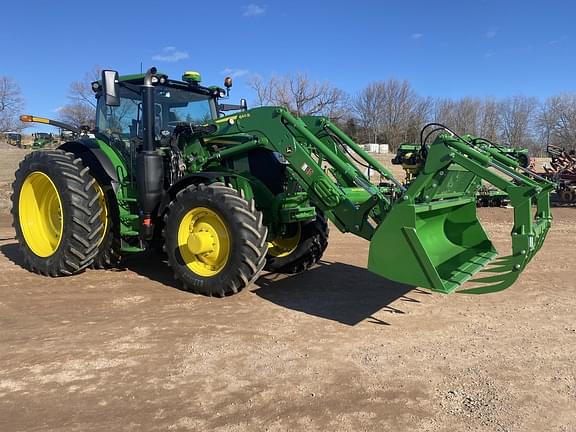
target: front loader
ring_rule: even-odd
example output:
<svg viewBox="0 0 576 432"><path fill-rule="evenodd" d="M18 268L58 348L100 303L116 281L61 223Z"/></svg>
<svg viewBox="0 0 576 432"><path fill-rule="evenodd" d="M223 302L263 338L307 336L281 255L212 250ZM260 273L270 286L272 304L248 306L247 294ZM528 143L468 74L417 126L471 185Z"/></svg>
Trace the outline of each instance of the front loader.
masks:
<svg viewBox="0 0 576 432"><path fill-rule="evenodd" d="M418 150L424 165L408 187L399 182L384 167L327 118L311 116L297 117L281 106L247 109L245 104L224 104L232 81L225 79L225 88L202 86L198 72L187 72L177 81L151 68L146 74L120 76L114 71L103 71L102 79L92 84L97 101L95 138L81 137L54 150L31 153L21 164L14 183L13 212L17 238L28 269L51 276L74 274L88 267L104 268L115 265L122 255L161 247L174 274L188 291L218 296L236 293L256 280L262 270L298 274L318 262L327 246L329 219L337 229L370 240L368 270L391 280L449 294L471 279L474 285L465 290L477 293L501 290L511 285L541 246L551 223L549 204L550 183L489 146L481 145L471 137L460 137L446 131L431 144L422 143ZM514 211L511 254L500 258L476 216L476 193L483 180L509 194ZM381 181L375 185L362 173L365 166L380 174ZM57 122L23 115L23 121Z"/></svg>

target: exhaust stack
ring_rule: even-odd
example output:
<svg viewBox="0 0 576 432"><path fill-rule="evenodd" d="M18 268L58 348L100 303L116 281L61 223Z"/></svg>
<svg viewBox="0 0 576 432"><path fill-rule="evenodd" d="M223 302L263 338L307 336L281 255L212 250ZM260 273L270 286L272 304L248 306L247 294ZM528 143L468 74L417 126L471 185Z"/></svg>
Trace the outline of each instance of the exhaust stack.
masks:
<svg viewBox="0 0 576 432"><path fill-rule="evenodd" d="M139 200L142 213L141 218L140 237L146 241L152 238L154 226L151 221L151 216L156 208L163 194L164 173L163 172L163 157L156 151L155 144L155 91L153 83L157 70L153 67L146 72L142 89L142 108L143 142L142 150L137 153L136 158L136 181L138 189Z"/></svg>

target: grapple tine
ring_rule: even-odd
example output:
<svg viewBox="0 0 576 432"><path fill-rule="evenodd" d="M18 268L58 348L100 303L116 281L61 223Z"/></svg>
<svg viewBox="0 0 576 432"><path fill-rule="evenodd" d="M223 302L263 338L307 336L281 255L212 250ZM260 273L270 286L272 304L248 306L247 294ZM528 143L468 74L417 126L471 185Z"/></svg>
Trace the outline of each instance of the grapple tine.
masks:
<svg viewBox="0 0 576 432"><path fill-rule="evenodd" d="M506 280L510 276L508 276L510 272L506 272L491 276L487 276L473 279L469 282L474 283L480 282L485 283L502 282Z"/></svg>
<svg viewBox="0 0 576 432"><path fill-rule="evenodd" d="M513 255L509 255L505 256L497 257L488 265L502 265L503 262L507 262L513 259Z"/></svg>
<svg viewBox="0 0 576 432"><path fill-rule="evenodd" d="M505 290L513 284L518 278L518 274L514 275L501 282L491 285L482 286L460 290L459 289L458 293L469 294L482 294L493 293Z"/></svg>
<svg viewBox="0 0 576 432"><path fill-rule="evenodd" d="M481 270L479 273L501 273L505 272L510 271L513 269L513 265L506 265L508 266L491 267L487 267Z"/></svg>

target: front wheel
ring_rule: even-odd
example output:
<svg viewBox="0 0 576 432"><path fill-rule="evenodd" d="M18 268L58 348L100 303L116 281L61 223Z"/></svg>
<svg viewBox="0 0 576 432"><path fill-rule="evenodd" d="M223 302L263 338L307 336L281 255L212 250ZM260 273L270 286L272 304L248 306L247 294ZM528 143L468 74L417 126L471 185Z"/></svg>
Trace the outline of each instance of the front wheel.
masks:
<svg viewBox="0 0 576 432"><path fill-rule="evenodd" d="M260 273L265 263L267 247L266 238L266 228L263 224L262 213L255 209L254 202L243 199L237 191L222 184L216 183L208 185L192 185L179 192L171 203L164 218L164 248L176 279L180 280L186 290L210 296L220 297L237 293L254 281Z"/></svg>
<svg viewBox="0 0 576 432"><path fill-rule="evenodd" d="M311 221L294 225L291 229L284 237L275 239L269 243L268 255L265 270L272 272L292 274L303 272L319 261L327 247L329 231L327 220L323 213L318 210L316 219Z"/></svg>

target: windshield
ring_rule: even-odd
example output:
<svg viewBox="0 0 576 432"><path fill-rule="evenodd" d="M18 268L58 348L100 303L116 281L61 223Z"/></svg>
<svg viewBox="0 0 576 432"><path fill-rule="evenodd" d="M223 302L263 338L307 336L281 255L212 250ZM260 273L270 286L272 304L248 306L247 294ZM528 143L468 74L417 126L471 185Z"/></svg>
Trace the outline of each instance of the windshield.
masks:
<svg viewBox="0 0 576 432"><path fill-rule="evenodd" d="M215 106L211 97L176 88L158 85L155 89L155 132L158 136L161 131L167 130L171 132L179 122L202 124L216 117ZM140 93L126 87L120 87L120 106L106 106L102 97L98 102L97 128L100 132L126 139L134 138L141 135L142 106Z"/></svg>

